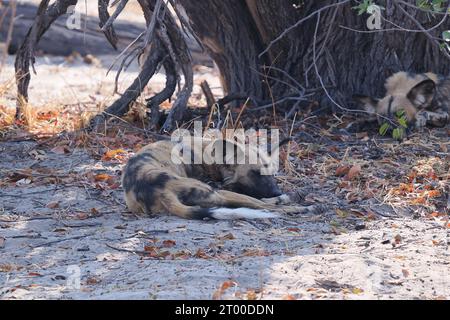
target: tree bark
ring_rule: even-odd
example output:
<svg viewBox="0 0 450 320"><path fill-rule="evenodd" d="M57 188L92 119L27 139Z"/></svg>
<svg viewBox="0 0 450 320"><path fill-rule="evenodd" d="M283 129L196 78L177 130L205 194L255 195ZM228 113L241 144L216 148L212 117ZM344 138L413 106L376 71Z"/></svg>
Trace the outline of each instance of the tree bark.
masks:
<svg viewBox="0 0 450 320"><path fill-rule="evenodd" d="M185 10L190 20L193 29L208 52L219 68L222 76L222 83L224 90L228 93L243 93L261 98L265 96L265 89L261 82L261 78L258 74L260 67L266 61L258 58L258 54L263 50L262 42L251 15L244 1L240 0L212 0L202 1L201 6L197 0L179 0L180 4Z"/></svg>
<svg viewBox="0 0 450 320"><path fill-rule="evenodd" d="M196 0L179 0L180 5L184 7L198 37L216 62L222 74L225 90L229 93L243 92L259 100L278 99L297 94L295 89L320 89L315 97L324 105L335 107L352 105L352 94L360 93L381 97L384 93L384 80L396 71L424 72L433 71L437 73L449 75L450 61L431 37L441 37L443 30L448 30L450 18L441 14L433 16L416 8L403 5L398 1L376 1L383 7L384 29L393 29L393 25L385 21L391 21L409 30L419 30L414 18L426 28L438 26L429 32L430 36L423 32L391 31L367 32L367 14L359 15L353 8L357 2L330 0L325 1L269 0L204 0L200 6ZM261 52L287 28L312 14L312 16L283 36L261 57ZM269 79L270 90L263 80ZM416 1L405 1L414 6ZM352 31L344 27L362 31Z"/></svg>

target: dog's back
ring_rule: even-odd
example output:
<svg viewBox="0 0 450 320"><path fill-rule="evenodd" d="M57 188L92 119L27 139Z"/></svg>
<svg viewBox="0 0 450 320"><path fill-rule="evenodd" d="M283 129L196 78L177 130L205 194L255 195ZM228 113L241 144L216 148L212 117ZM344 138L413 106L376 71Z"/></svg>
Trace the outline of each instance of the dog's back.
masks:
<svg viewBox="0 0 450 320"><path fill-rule="evenodd" d="M404 112L407 119L417 127L422 127L428 124L436 126L445 126L449 119L450 103L450 78L437 75L433 73L416 74L404 72L398 72L387 79L385 84L386 92L386 97L379 99L373 98L366 96L356 95L355 100L362 104L364 109L371 114L392 117L400 111Z"/></svg>

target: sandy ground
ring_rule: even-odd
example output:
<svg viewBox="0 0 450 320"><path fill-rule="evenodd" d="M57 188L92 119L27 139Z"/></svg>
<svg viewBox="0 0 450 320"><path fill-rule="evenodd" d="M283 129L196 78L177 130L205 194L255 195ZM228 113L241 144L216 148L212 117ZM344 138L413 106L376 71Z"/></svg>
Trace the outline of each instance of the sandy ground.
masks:
<svg viewBox="0 0 450 320"><path fill-rule="evenodd" d="M141 13L141 9L139 5L136 1L130 1L126 6L122 13L118 18L126 20L131 20L142 23L146 21ZM79 1L75 9L76 12L85 13L92 16L98 16L98 7L97 1ZM21 0L19 4L22 3L32 3L38 5L40 2L40 0ZM110 8L110 13L114 12L114 8Z"/></svg>
<svg viewBox="0 0 450 320"><path fill-rule="evenodd" d="M42 143L30 141L0 141L0 299L7 299L328 299L450 299L450 232L448 217L402 214L385 204L366 201L359 206L383 213L374 217L362 215L343 214L335 209L348 205L350 201L334 189L336 183L320 170L324 158L316 159L319 177L312 180L306 177L298 188L304 191L303 203L326 203L330 209L326 212L268 221L203 222L182 220L175 217L137 217L128 213L124 205L119 182L120 172L124 161L106 160L88 148L77 146L72 140ZM69 64L62 58L38 58L38 75L31 80L30 99L35 106L58 103L86 105L106 103L112 99L113 76L104 77L111 57L101 57L102 65L88 65L79 60ZM0 76L1 83L12 78L12 58ZM198 74L198 78L207 77L213 87L218 86L217 78L210 71ZM149 90L154 90L165 81L161 74ZM123 77L131 80L138 70L132 68ZM10 101L14 94L13 88L2 98ZM444 162L449 160L448 152L438 154ZM392 167L401 176L403 168ZM132 148L127 150L127 157L133 153Z"/></svg>

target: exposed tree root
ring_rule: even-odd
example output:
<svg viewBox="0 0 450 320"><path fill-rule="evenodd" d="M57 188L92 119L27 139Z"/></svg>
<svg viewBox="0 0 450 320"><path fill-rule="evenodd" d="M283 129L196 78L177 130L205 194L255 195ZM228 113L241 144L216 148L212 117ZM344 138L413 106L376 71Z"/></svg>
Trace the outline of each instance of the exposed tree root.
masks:
<svg viewBox="0 0 450 320"><path fill-rule="evenodd" d="M140 96L143 90L158 69L159 65L163 63L167 78L166 87L159 93L148 99L148 106L152 111L154 125L159 122L159 107L162 102L171 98L175 91L181 74L184 79L184 84L180 91L167 119L163 126L163 131L170 131L175 127L177 122L182 120L193 88L193 80L192 61L186 41L182 31L168 11L165 3L161 0L138 0L146 19L148 28L145 33L144 45L136 48L142 35L134 42L135 46L130 46L124 53L123 61L117 75L118 80L121 70L135 57L144 51L146 44L150 52L139 75L121 97L116 101L101 114L96 116L91 122L90 128L94 128L111 116L122 116L129 110L129 106ZM28 101L28 89L31 77L30 70L34 63L34 50L40 39L57 18L67 13L68 8L77 4L78 0L59 0L49 6L49 0L43 0L40 5L34 22L17 54L15 65L18 91L18 105L16 119L22 118L22 104ZM98 0L98 9L100 21L100 26L106 37L113 47L117 48L117 36L114 29L113 24L124 8L127 1L120 1L116 10L111 16L108 12L109 0Z"/></svg>
<svg viewBox="0 0 450 320"><path fill-rule="evenodd" d="M17 54L15 63L17 87L18 89L18 103L16 117L18 119L22 118L23 111L22 106L24 102L28 101L28 89L31 77L30 74L30 66L34 67L35 58L34 53L35 48L40 39L56 19L66 13L68 8L77 4L78 0L57 0L56 2L49 6L49 0L42 0L38 8L35 21L24 40Z"/></svg>

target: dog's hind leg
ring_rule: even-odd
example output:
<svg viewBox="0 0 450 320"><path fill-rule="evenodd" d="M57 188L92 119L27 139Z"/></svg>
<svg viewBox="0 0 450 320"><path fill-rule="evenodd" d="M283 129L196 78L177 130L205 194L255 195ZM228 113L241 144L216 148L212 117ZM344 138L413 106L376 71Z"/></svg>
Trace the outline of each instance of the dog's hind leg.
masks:
<svg viewBox="0 0 450 320"><path fill-rule="evenodd" d="M208 202L203 198L194 198L189 200L189 205L187 205L180 200L176 194L172 193L162 196L162 202L165 209L168 213L173 214L186 219L196 219L201 220L207 218L221 220L246 219L257 219L278 218L278 214L261 209L255 209L247 207L243 208L236 208L224 207L216 202ZM193 192L191 187L188 192Z"/></svg>
<svg viewBox="0 0 450 320"><path fill-rule="evenodd" d="M229 191L224 190L220 190L211 195L206 199L211 203L226 207L243 208L250 208L263 210L267 210L275 212L292 213L298 213L296 214L315 212L322 209L317 206L304 206L278 205L275 203L270 203L237 193ZM278 198L273 198L276 200Z"/></svg>
<svg viewBox="0 0 450 320"><path fill-rule="evenodd" d="M199 206L191 206L183 204L174 193L170 193L161 196L161 203L164 208L167 212L167 213L175 215L182 218L189 219L194 219L201 220L205 218L210 217L210 212L206 209Z"/></svg>
<svg viewBox="0 0 450 320"><path fill-rule="evenodd" d="M263 210L267 209L267 205L262 201L249 196L234 192L230 191L222 190L218 190L210 194L201 201L201 205L216 206L220 206L232 208L247 207L245 208L259 209Z"/></svg>
<svg viewBox="0 0 450 320"><path fill-rule="evenodd" d="M275 205L289 205L293 203L295 203L294 202L289 195L285 194L282 195L277 197L269 198L260 199L265 203Z"/></svg>

